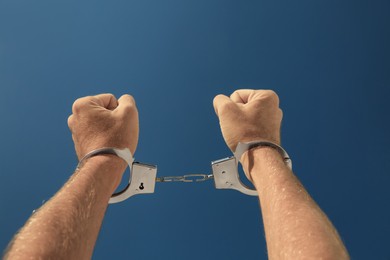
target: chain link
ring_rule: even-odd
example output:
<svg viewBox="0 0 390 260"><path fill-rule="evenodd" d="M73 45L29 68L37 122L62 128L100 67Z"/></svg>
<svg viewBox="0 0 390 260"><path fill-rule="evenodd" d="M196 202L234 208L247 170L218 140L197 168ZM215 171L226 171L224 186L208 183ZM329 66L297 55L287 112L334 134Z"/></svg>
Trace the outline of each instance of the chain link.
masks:
<svg viewBox="0 0 390 260"><path fill-rule="evenodd" d="M213 178L213 175L211 174L186 174L188 175L178 176L170 176L158 177L156 178L156 182L201 182L206 181Z"/></svg>

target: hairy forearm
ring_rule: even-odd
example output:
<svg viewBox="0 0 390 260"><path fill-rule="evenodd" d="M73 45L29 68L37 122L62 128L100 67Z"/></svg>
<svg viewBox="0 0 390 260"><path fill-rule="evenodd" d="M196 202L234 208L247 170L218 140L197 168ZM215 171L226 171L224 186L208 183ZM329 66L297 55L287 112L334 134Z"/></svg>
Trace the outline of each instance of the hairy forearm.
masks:
<svg viewBox="0 0 390 260"><path fill-rule="evenodd" d="M275 149L263 147L249 151L243 158L243 163L244 169L252 178L254 184L259 193L261 209L263 218L269 257L271 259L349 259L348 254L336 230L326 216L310 196L300 182L284 163L280 155Z"/></svg>
<svg viewBox="0 0 390 260"><path fill-rule="evenodd" d="M110 155L104 155L95 157L88 159L84 166L74 174L58 193L35 213L30 218L22 229L15 237L10 246L6 254L5 259L25 259L29 258L38 259L86 259L91 258L94 246L110 196L119 182L123 171L126 166L121 159Z"/></svg>

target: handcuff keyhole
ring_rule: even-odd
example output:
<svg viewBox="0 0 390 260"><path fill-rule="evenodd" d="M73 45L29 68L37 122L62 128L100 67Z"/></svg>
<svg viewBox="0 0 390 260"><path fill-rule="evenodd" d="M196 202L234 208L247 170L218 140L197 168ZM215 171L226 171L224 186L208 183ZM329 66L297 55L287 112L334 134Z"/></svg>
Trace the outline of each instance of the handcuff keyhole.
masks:
<svg viewBox="0 0 390 260"><path fill-rule="evenodd" d="M143 183L141 183L139 187L140 190L143 190L144 188Z"/></svg>

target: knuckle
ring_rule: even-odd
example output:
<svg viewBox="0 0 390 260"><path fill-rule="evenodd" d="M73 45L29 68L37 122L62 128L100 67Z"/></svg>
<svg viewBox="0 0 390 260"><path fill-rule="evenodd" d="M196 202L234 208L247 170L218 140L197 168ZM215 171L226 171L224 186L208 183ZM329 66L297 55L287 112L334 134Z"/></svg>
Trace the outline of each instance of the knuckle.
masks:
<svg viewBox="0 0 390 260"><path fill-rule="evenodd" d="M279 110L278 110L281 120L283 117L283 110L279 108Z"/></svg>
<svg viewBox="0 0 390 260"><path fill-rule="evenodd" d="M238 95L241 90L236 90L229 96L231 97L237 95Z"/></svg>
<svg viewBox="0 0 390 260"><path fill-rule="evenodd" d="M272 90L264 90L264 97L270 101L270 102L275 103L278 105L279 103L279 98L276 92Z"/></svg>
<svg viewBox="0 0 390 260"><path fill-rule="evenodd" d="M86 101L87 97L83 97L85 98L79 98L73 103L72 108L72 112L75 113L79 113L86 103Z"/></svg>
<svg viewBox="0 0 390 260"><path fill-rule="evenodd" d="M120 110L125 114L132 113L136 111L137 111L136 102L135 104L135 100L132 95L126 94L121 97L123 100Z"/></svg>
<svg viewBox="0 0 390 260"><path fill-rule="evenodd" d="M135 100L133 96L128 94L123 95L130 101L130 104L131 102L134 106L136 104Z"/></svg>
<svg viewBox="0 0 390 260"><path fill-rule="evenodd" d="M272 90L264 90L264 95L268 97L272 97L277 96L276 92Z"/></svg>
<svg viewBox="0 0 390 260"><path fill-rule="evenodd" d="M223 95L219 94L215 96L213 100L213 104L216 105L217 99L218 99Z"/></svg>
<svg viewBox="0 0 390 260"><path fill-rule="evenodd" d="M239 90L235 90L230 96L231 99L235 101L238 101L242 100L240 93L243 93L241 92L246 90L240 89Z"/></svg>
<svg viewBox="0 0 390 260"><path fill-rule="evenodd" d="M114 94L110 93L105 94L108 96L110 100L115 100L116 101L117 100Z"/></svg>
<svg viewBox="0 0 390 260"><path fill-rule="evenodd" d="M79 102L80 102L78 98L73 104L72 107L72 112L74 113L78 112L79 108Z"/></svg>
<svg viewBox="0 0 390 260"><path fill-rule="evenodd" d="M73 114L72 116L71 114L68 118L67 123L69 128L72 129L74 122Z"/></svg>
<svg viewBox="0 0 390 260"><path fill-rule="evenodd" d="M213 105L216 106L217 105L217 101L220 97L221 99L222 94L219 94L215 96L213 100Z"/></svg>

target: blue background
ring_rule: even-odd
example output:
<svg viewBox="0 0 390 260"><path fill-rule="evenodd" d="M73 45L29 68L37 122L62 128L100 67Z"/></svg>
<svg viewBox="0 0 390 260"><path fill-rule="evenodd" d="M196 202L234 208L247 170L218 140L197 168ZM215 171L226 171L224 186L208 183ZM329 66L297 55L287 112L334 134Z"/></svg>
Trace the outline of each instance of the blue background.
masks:
<svg viewBox="0 0 390 260"><path fill-rule="evenodd" d="M390 156L389 94L390 78L390 1L303 1L235 1L221 0L193 1L182 0L104 1L0 0L0 160L1 164L0 193L0 249L4 249L11 238L36 208L51 197L70 176L77 163L67 122L73 101L81 96L110 92L118 96L128 92L136 98L140 117L140 139L135 159L159 165L158 176L211 172L210 161L230 156L230 152L224 143L212 105L213 97L220 93L228 95L238 88L271 88L279 94L284 115L282 131L283 145L293 159L295 173L334 223L354 259L389 259L390 210L389 206ZM265 239L257 198L243 195L235 191L215 190L211 181L203 183L157 183L155 194L138 196L109 207L94 253L94 259L266 259Z"/></svg>

